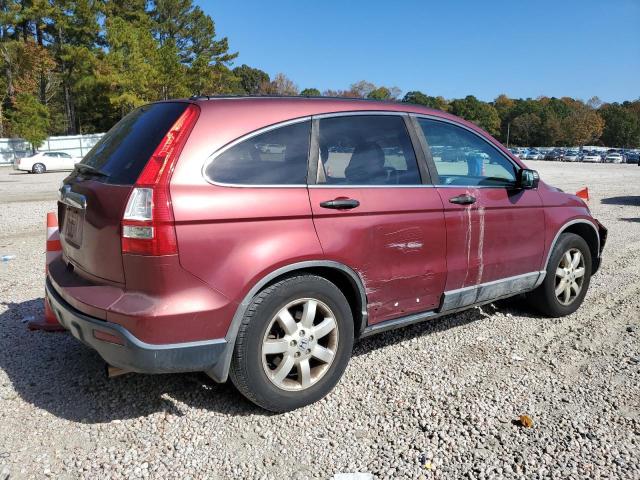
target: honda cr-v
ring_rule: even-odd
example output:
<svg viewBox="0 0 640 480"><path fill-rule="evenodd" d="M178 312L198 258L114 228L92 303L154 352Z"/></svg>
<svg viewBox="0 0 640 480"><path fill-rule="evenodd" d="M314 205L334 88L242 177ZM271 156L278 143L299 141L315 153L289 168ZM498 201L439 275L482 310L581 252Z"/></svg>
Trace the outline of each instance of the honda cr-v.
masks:
<svg viewBox="0 0 640 480"><path fill-rule="evenodd" d="M147 373L203 371L220 383L230 378L246 397L268 410L287 411L319 400L336 385L348 362L355 339L523 293L531 305L550 317L571 314L582 304L592 274L598 269L607 233L580 198L546 184L491 136L472 124L442 112L408 104L336 99L290 98L197 98L151 104L134 110L109 131L62 184L58 206L63 253L49 265L46 296L61 324L80 340L96 350L107 363L122 370Z"/></svg>

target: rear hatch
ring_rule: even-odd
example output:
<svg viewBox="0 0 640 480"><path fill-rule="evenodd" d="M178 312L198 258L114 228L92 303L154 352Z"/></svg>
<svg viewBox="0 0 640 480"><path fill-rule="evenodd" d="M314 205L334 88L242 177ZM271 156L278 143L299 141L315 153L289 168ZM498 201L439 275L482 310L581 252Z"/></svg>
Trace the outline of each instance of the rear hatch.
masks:
<svg viewBox="0 0 640 480"><path fill-rule="evenodd" d="M130 194L138 178L152 155L167 133L190 104L186 102L163 102L140 107L129 114L120 121L91 149L69 177L64 180L58 205L61 241L65 259L74 266L77 273L90 279L121 283L125 282L122 257L121 234L121 220Z"/></svg>

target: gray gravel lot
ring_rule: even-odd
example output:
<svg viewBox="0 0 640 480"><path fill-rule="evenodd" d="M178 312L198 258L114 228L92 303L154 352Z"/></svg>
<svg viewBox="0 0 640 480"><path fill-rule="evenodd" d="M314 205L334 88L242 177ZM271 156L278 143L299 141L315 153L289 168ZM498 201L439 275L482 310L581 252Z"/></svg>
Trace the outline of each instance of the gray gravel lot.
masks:
<svg viewBox="0 0 640 480"><path fill-rule="evenodd" d="M98 355L64 333L29 332L23 320L42 311L45 213L55 208L55 191L66 174L28 175L0 168L0 255L15 254L17 259L0 264L0 478L102 478L329 478L340 472L369 472L378 478L640 478L640 168L633 165L593 165L530 161L546 180L570 192L588 184L593 212L610 230L602 269L594 278L584 304L577 313L562 319L545 319L523 308L517 300L502 302L368 339L356 345L352 361L336 390L316 405L282 415L269 414L250 404L230 385L217 385L202 374L151 376L131 375L105 380L103 363ZM522 428L514 422L523 413L533 418L533 428Z"/></svg>

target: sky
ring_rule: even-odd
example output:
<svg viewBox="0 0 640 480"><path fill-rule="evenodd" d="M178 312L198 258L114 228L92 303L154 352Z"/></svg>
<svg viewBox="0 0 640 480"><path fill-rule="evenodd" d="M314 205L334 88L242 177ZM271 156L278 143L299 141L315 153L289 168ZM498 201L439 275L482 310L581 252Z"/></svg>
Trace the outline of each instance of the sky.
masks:
<svg viewBox="0 0 640 480"><path fill-rule="evenodd" d="M403 91L419 90L429 95L458 98L471 94L487 102L503 92L513 98L548 96L569 96L586 100L595 95L605 102L632 100L640 98L640 0L517 0L361 1L252 0L248 1L195 0L214 19L218 37L228 36L231 51L240 53L233 66L245 63L274 75L282 71L301 88L346 89L355 81L366 80L378 85L397 86Z"/></svg>

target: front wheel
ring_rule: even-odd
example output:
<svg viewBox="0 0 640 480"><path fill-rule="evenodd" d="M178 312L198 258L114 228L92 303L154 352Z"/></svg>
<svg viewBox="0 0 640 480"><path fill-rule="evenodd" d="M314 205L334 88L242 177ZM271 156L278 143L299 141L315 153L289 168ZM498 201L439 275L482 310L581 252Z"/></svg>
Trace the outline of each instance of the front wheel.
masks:
<svg viewBox="0 0 640 480"><path fill-rule="evenodd" d="M276 412L290 411L318 401L330 392L340 379L350 358L354 337L353 319L349 305L343 294L335 285L324 278L313 275L301 275L284 279L268 287L256 296L248 308L239 329L231 365L230 376L237 389L251 401L268 410Z"/></svg>
<svg viewBox="0 0 640 480"><path fill-rule="evenodd" d="M559 317L568 315L574 312L579 308L583 301L590 283L592 268L592 259L589 247L584 238L572 233L563 233L559 238L551 254L548 264L545 278L542 284L528 296L529 302L533 307L550 317Z"/></svg>

